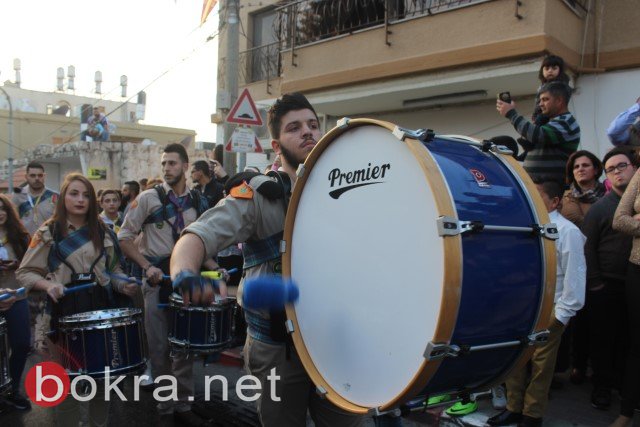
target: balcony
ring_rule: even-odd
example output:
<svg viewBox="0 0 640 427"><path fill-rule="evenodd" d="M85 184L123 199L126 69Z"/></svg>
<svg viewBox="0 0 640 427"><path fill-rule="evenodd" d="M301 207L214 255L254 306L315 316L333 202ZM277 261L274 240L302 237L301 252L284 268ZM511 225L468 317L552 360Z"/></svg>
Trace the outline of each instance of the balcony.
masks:
<svg viewBox="0 0 640 427"><path fill-rule="evenodd" d="M279 35L284 48L290 48L305 45L319 41L352 33L369 28L379 26L428 15L432 15L464 7L487 2L493 0L300 0L288 4L277 9L276 31Z"/></svg>

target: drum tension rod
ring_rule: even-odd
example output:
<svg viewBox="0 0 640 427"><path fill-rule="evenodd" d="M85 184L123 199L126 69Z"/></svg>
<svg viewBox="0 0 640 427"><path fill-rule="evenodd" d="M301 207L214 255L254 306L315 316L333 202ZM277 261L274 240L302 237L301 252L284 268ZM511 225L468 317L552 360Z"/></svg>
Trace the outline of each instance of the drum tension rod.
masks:
<svg viewBox="0 0 640 427"><path fill-rule="evenodd" d="M549 335L549 330L543 330L532 333L521 339L497 343L471 346L469 345L461 345L438 343L429 342L426 348L423 356L428 360L439 360L450 357L459 357L474 352L520 346L543 345L548 341Z"/></svg>
<svg viewBox="0 0 640 427"><path fill-rule="evenodd" d="M508 226L486 225L479 221L462 221L452 217L442 216L437 219L437 224L439 236L454 236L466 233L474 233L487 230L492 231L522 232L532 234L535 236L540 236L555 241L558 237L558 232L555 224L546 224L542 225L534 224L528 227Z"/></svg>

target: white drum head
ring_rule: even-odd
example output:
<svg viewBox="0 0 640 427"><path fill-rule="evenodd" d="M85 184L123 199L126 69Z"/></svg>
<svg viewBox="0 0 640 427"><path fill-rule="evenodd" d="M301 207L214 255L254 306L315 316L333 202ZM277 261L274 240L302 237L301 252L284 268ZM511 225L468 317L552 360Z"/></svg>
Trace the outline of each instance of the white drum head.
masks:
<svg viewBox="0 0 640 427"><path fill-rule="evenodd" d="M291 275L300 287L300 298L294 307L299 332L317 371L333 390L349 402L362 407L380 407L399 396L418 374L425 361L424 354L427 343L432 340L440 312L445 262L443 244L436 227L438 213L434 196L418 160L405 143L381 126L369 125L350 129L330 142L310 169L297 206L290 206L289 215L296 215L288 249L291 253ZM335 198L328 193L354 185Z"/></svg>

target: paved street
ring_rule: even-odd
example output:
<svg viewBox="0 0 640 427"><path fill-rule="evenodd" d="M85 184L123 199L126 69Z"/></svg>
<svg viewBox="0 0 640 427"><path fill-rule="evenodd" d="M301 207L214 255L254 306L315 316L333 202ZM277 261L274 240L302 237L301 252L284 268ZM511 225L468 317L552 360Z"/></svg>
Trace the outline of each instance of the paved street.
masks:
<svg viewBox="0 0 640 427"><path fill-rule="evenodd" d="M230 366L216 363L205 366L199 360L194 366L196 378L202 378L206 375L224 375L230 384L228 403L221 402L221 386L219 381L212 382L211 401L203 402L204 386L203 380L196 384L196 402L193 410L211 421L210 426L234 426L243 427L258 425L254 405L242 401L237 397L233 385L245 373L239 366ZM562 389L552 390L550 403L544 425L548 427L584 426L594 427L607 426L616 418L619 406L619 396L614 394L614 405L608 411L594 410L589 401L591 387L588 383L578 386L571 384L565 376ZM139 402L121 402L117 399L111 403L109 425L114 426L134 425L139 426L155 426L158 422L154 402L150 392L141 391ZM484 426L487 418L497 412L491 408L490 398L480 398L479 403L480 408L478 412L462 418L452 419L442 414L442 410L432 409L425 413L414 414L402 420L405 427L431 426ZM28 412L15 411L0 416L0 426L54 426L53 410L35 406ZM130 401L133 397L132 381L127 381L122 391ZM373 427L375 422L370 418L366 418L365 427ZM634 426L640 426L640 415L636 415ZM313 426L312 420L308 420L308 426ZM28 361L33 364L33 357Z"/></svg>

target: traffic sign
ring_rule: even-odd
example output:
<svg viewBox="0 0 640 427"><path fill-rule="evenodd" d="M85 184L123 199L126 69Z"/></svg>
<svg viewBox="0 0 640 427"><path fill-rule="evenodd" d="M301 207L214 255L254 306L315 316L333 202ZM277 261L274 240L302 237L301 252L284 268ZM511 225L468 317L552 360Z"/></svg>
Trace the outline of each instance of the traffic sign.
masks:
<svg viewBox="0 0 640 427"><path fill-rule="evenodd" d="M230 139L225 147L225 151L239 152L243 153L252 152L262 153L263 150L259 141L253 130L249 128L244 128L240 127L235 129Z"/></svg>
<svg viewBox="0 0 640 427"><path fill-rule="evenodd" d="M226 121L229 123L245 125L262 126L263 122L259 112L247 88L245 88L227 115Z"/></svg>

